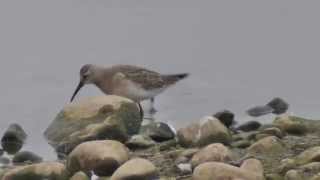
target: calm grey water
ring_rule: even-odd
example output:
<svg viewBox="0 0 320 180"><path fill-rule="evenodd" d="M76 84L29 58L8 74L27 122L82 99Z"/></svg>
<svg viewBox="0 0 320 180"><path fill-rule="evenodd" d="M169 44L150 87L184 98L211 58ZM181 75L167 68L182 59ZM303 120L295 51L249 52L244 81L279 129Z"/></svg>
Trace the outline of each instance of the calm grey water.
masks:
<svg viewBox="0 0 320 180"><path fill-rule="evenodd" d="M1 83L0 98L0 133L2 134L8 125L15 122L21 124L30 136L25 149L34 151L48 158L54 158L52 150L46 143L42 135L44 130L68 101L78 81L78 70L84 64L89 63L105 65L120 64L132 64L142 66L165 73L190 72L191 76L165 92L156 99L156 106L159 112L155 117L160 121L169 122L177 128L222 109L229 109L237 113L237 120L242 121L246 118L243 112L249 107L265 103L275 96L284 97L291 105L290 112L311 118L320 119L319 82L320 46L319 1L295 1L289 0L245 1L135 0L96 1L34 0L0 1L0 79ZM102 94L94 86L88 86L81 91L79 98Z"/></svg>

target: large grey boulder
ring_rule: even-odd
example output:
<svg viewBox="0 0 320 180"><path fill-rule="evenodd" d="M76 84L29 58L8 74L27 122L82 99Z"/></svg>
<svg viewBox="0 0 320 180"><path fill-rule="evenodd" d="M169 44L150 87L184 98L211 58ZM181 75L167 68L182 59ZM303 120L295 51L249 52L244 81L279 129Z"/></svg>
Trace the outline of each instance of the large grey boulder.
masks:
<svg viewBox="0 0 320 180"><path fill-rule="evenodd" d="M47 129L44 134L50 145L54 147L59 154L67 154L71 152L74 147L83 142L91 140L98 140L109 139L124 142L132 135L138 133L142 122L139 111L139 109L133 101L122 97L110 95L106 96L93 97L66 105Z"/></svg>

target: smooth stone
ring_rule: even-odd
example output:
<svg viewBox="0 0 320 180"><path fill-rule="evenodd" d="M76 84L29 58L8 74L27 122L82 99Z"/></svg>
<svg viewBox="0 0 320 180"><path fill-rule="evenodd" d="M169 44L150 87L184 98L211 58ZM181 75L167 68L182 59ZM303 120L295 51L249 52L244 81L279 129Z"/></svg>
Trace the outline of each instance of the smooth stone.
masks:
<svg viewBox="0 0 320 180"><path fill-rule="evenodd" d="M177 165L177 169L178 168L180 173L185 174L191 174L192 172L192 165L189 163L181 163Z"/></svg>
<svg viewBox="0 0 320 180"><path fill-rule="evenodd" d="M243 149L249 147L251 144L251 142L247 140L241 140L233 142L231 144L232 147L239 148Z"/></svg>
<svg viewBox="0 0 320 180"><path fill-rule="evenodd" d="M115 170L129 159L129 151L126 146L121 143L117 141L109 140L101 140L99 141L93 141L85 142L77 146L69 155L67 161L67 168L71 173L71 174L75 173L79 171L89 172L90 171L94 171L96 175L101 176L108 176L112 174Z"/></svg>
<svg viewBox="0 0 320 180"><path fill-rule="evenodd" d="M301 176L298 171L294 170L289 170L285 175L284 180L304 180Z"/></svg>
<svg viewBox="0 0 320 180"><path fill-rule="evenodd" d="M251 108L246 111L248 115L255 117L257 117L269 114L273 112L274 110L273 108L267 105L263 105L261 106L256 106L252 108Z"/></svg>
<svg viewBox="0 0 320 180"><path fill-rule="evenodd" d="M273 109L272 113L276 114L280 115L278 114L282 114L284 113L288 110L289 106L289 104L281 98L277 97L273 99L268 103L266 104L269 106L272 108L273 108Z"/></svg>
<svg viewBox="0 0 320 180"><path fill-rule="evenodd" d="M249 121L247 122L243 124L242 124L235 129L238 130L246 132L258 130L261 126L261 123L260 123L256 121Z"/></svg>
<svg viewBox="0 0 320 180"><path fill-rule="evenodd" d="M267 128L260 131L261 134L266 134L278 137L279 138L283 138L284 136L284 134L279 128L275 127L269 127L271 128Z"/></svg>
<svg viewBox="0 0 320 180"><path fill-rule="evenodd" d="M217 119L213 117L209 116L203 118L197 123L193 123L188 126L184 128L179 129L177 135L179 143L184 147L206 146L207 145L214 143L219 143L228 144L231 142L232 138L230 133L228 129Z"/></svg>
<svg viewBox="0 0 320 180"><path fill-rule="evenodd" d="M86 173L80 171L80 172L75 173L70 179L71 180L90 180L90 178L86 175L88 174L84 174Z"/></svg>
<svg viewBox="0 0 320 180"><path fill-rule="evenodd" d="M274 154L279 153L285 151L285 147L283 145L280 141L280 139L274 136L269 136L264 138L263 138L251 145L248 149L248 153L252 155L267 154Z"/></svg>
<svg viewBox="0 0 320 180"><path fill-rule="evenodd" d="M147 148L151 147L155 145L156 145L156 141L155 143L149 136L142 135L138 134L140 135L135 135L130 138L126 143L126 146L130 148L130 149L134 149Z"/></svg>
<svg viewBox="0 0 320 180"><path fill-rule="evenodd" d="M223 163L219 162L210 162L204 163L196 167L193 173L192 180L221 180L225 179L240 180L264 180L263 173L263 168L261 162L257 160L253 159L249 159L244 162L244 164L240 168L238 167ZM245 162L247 161L248 163Z"/></svg>
<svg viewBox="0 0 320 180"><path fill-rule="evenodd" d="M276 127L277 127L283 131L284 132L286 132L290 134L295 134L299 135L307 133L308 129L307 126L302 119L292 116L290 116L286 114L279 116L273 121L273 125Z"/></svg>
<svg viewBox="0 0 320 180"><path fill-rule="evenodd" d="M213 115L213 116L219 120L228 128L232 126L234 123L235 125L234 117L234 113L230 112L232 111L227 110L224 110L220 111Z"/></svg>
<svg viewBox="0 0 320 180"><path fill-rule="evenodd" d="M317 147L313 147L306 150L301 153L294 159L295 163L295 164L299 165L303 165L313 162L318 162L320 159L320 146L315 146Z"/></svg>
<svg viewBox="0 0 320 180"><path fill-rule="evenodd" d="M3 180L41 180L45 179L56 180L68 180L69 176L68 172L67 172L64 164L56 162L43 162L41 163L29 165L13 168L13 169L6 172L2 179Z"/></svg>
<svg viewBox="0 0 320 180"><path fill-rule="evenodd" d="M148 160L140 158L136 158L130 160L118 168L111 177L110 180L151 180L157 178L158 174L156 167Z"/></svg>
<svg viewBox="0 0 320 180"><path fill-rule="evenodd" d="M162 142L170 140L175 138L175 133L168 124L161 122L151 122L151 123L141 126L140 133L141 134L148 136L157 142Z"/></svg>
<svg viewBox="0 0 320 180"><path fill-rule="evenodd" d="M138 106L135 102L126 98L112 95L105 95L103 96L93 97L68 104L60 112L44 133L48 143L56 149L57 153L66 155L70 153L74 147L83 142L94 140L101 140L108 139L123 142L127 141L130 136L138 133L142 122Z"/></svg>
<svg viewBox="0 0 320 180"><path fill-rule="evenodd" d="M227 147L220 143L215 143L207 146L202 149L195 154L194 155L191 160L191 164L193 168L194 168L200 164L207 162L213 162L211 161L219 162L223 162L230 161L232 158L232 153Z"/></svg>
<svg viewBox="0 0 320 180"><path fill-rule="evenodd" d="M27 134L19 124L11 124L5 132L1 140L1 144L4 151L5 151L9 154L14 154L18 152L21 149L25 142L27 138Z"/></svg>
<svg viewBox="0 0 320 180"><path fill-rule="evenodd" d="M41 157L37 155L32 152L26 151L21 151L14 155L14 156L12 160L13 164L17 164L30 163L38 163L43 161L42 157Z"/></svg>

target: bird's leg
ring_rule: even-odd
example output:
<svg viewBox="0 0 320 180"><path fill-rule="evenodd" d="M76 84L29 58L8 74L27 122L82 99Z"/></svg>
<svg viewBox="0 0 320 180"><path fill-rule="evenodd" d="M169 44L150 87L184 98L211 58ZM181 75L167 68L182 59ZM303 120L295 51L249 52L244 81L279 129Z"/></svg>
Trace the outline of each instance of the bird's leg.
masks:
<svg viewBox="0 0 320 180"><path fill-rule="evenodd" d="M157 111L154 107L154 100L155 102L154 97L153 97L151 98L150 99L150 108L149 113L152 115L156 113Z"/></svg>
<svg viewBox="0 0 320 180"><path fill-rule="evenodd" d="M142 121L144 118L144 112L142 107L140 103L141 102L137 102L137 103L139 107L140 114Z"/></svg>

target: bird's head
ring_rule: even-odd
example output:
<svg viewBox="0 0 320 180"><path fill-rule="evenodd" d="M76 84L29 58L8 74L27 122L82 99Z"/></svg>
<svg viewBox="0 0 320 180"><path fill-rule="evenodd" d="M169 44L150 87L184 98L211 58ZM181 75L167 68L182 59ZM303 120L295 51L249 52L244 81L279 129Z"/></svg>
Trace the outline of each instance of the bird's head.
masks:
<svg viewBox="0 0 320 180"><path fill-rule="evenodd" d="M83 65L80 70L80 79L79 83L72 96L70 101L72 102L77 94L80 90L85 84L92 84L94 80L94 73L95 73L94 69L94 65L90 64L85 64L87 65Z"/></svg>

